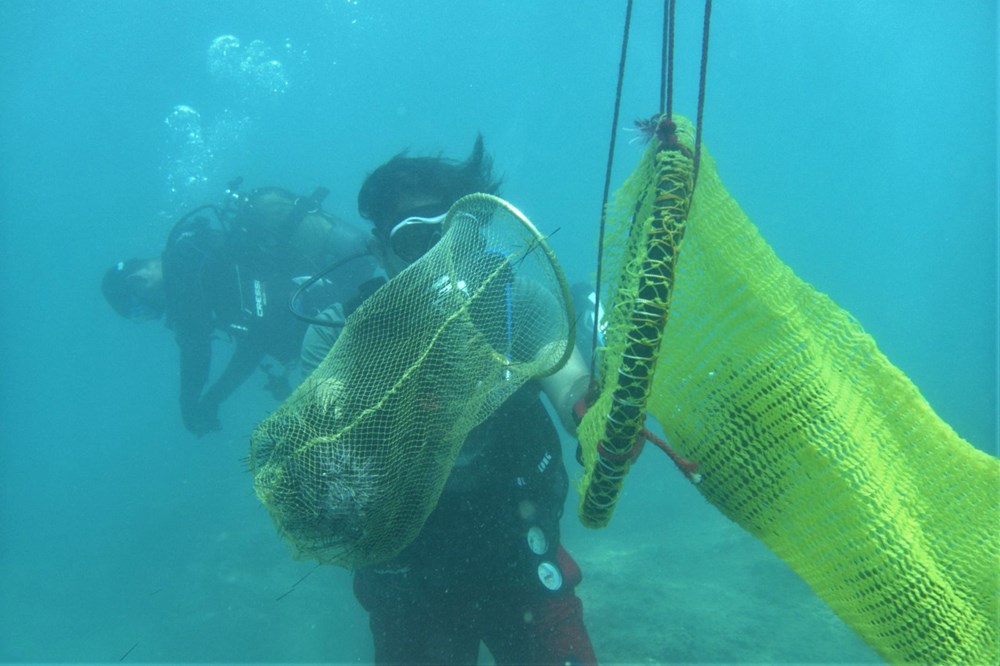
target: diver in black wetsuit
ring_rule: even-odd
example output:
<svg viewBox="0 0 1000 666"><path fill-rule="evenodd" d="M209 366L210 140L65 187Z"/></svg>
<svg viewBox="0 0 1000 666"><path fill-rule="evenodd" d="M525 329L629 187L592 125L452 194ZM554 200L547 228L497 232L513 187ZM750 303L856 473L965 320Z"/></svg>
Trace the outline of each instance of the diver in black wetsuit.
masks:
<svg viewBox="0 0 1000 666"><path fill-rule="evenodd" d="M286 190L270 187L257 190L227 209L206 205L181 218L172 231L160 257L122 261L105 273L102 288L105 298L119 315L134 320L164 318L167 327L173 330L180 352L180 407L185 428L198 436L221 428L217 414L219 405L260 366L270 375L267 387L280 400L288 391L287 368L296 362L306 325L289 310L289 299L303 280L339 261L343 267L309 290L308 299L344 298L355 293L358 285L371 278L374 265L368 253L368 237L363 231L322 211L319 200L326 191L319 190L311 197L296 197ZM237 346L225 369L206 390L211 372L213 332L222 330ZM266 356L275 359L283 370L275 373L263 362Z"/></svg>
<svg viewBox="0 0 1000 666"><path fill-rule="evenodd" d="M560 520L569 485L559 435L539 396L544 390L566 427L573 431L571 405L586 392L590 374L577 351L563 369L551 376L527 383L467 436L436 506L415 539L391 561L357 570L354 579L354 594L370 616L376 664L476 664L480 642L485 643L497 664L596 664L596 659L584 624L582 603L573 591L582 579L580 569L560 542ZM465 194L497 191L481 136L466 162L398 155L368 176L359 195L360 215L373 222L374 251L390 278L421 257L441 237L441 223L450 206ZM303 345L302 363L306 371L321 362L337 337L351 308L334 305L322 313L327 325L311 327Z"/></svg>

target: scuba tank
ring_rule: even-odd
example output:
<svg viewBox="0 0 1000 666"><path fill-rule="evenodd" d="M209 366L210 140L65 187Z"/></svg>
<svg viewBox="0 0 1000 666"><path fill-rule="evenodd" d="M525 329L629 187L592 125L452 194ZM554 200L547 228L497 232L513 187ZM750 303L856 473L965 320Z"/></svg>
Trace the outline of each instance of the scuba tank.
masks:
<svg viewBox="0 0 1000 666"><path fill-rule="evenodd" d="M243 181L243 177L236 177L228 183L224 193L224 198L221 204L207 204L199 206L187 212L176 221L168 235L166 243L167 248L177 242L182 236L204 229L214 229L228 236L232 231L232 222L246 198L238 195L238 189Z"/></svg>

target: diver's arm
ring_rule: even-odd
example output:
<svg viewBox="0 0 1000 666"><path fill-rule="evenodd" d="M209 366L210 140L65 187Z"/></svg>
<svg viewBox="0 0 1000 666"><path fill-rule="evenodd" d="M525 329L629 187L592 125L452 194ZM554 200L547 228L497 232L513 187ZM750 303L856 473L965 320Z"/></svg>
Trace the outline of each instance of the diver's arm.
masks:
<svg viewBox="0 0 1000 666"><path fill-rule="evenodd" d="M262 346L242 341L237 346L224 371L204 395L201 401L207 405L218 406L222 402L254 373L265 356L265 352Z"/></svg>
<svg viewBox="0 0 1000 666"><path fill-rule="evenodd" d="M180 353L180 404L183 422L188 430L196 434L203 434L206 430L207 425L203 423L199 409L199 404L202 390L208 379L211 362L211 339L207 335L202 337L178 336L178 345Z"/></svg>
<svg viewBox="0 0 1000 666"><path fill-rule="evenodd" d="M540 385L557 413L565 430L571 434L576 435L576 424L573 408L575 403L587 393L590 383L589 369L578 349L574 348L571 356L564 366L554 374L539 379Z"/></svg>
<svg viewBox="0 0 1000 666"><path fill-rule="evenodd" d="M168 303L168 326L173 329L180 356L180 404L183 422L187 430L199 436L218 428L214 410L205 410L200 398L210 375L212 351L213 313L206 295L206 284L212 282L209 272L213 265L208 261L209 255L205 250L206 237L183 236L181 240L168 246L163 255L164 277Z"/></svg>

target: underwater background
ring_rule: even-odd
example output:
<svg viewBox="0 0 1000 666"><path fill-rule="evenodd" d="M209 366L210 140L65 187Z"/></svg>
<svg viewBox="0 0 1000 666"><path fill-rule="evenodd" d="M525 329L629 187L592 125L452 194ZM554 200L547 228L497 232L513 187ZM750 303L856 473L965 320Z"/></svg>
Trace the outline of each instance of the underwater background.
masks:
<svg viewBox="0 0 1000 666"><path fill-rule="evenodd" d="M244 463L250 430L275 407L259 374L222 405L223 430L198 440L182 428L177 401L178 363L174 339L159 323L135 324L115 316L99 293L101 273L121 258L158 254L174 219L196 204L218 201L228 180L243 175L247 188L275 184L306 194L321 185L332 190L323 207L359 224L355 196L365 175L398 151L466 157L479 130L505 179L502 193L547 233L571 280L591 279L626 3L605 1L295 1L7 0L0 4L0 359L0 661L119 661L367 662L373 658L366 617L352 596L348 571L295 561L256 499ZM730 191L787 265L854 315L954 430L978 448L997 455L997 6L993 0L888 0L876 1L732 0L714 3L703 136ZM663 457L650 450L634 467L610 527L596 532L578 526L572 491L563 522L564 542L585 568L579 596L601 662L871 662L880 660L778 558L707 504ZM658 110L662 2L637 2L633 17L613 183L621 183L643 150L627 127ZM703 2L678 2L674 111L695 115Z"/></svg>

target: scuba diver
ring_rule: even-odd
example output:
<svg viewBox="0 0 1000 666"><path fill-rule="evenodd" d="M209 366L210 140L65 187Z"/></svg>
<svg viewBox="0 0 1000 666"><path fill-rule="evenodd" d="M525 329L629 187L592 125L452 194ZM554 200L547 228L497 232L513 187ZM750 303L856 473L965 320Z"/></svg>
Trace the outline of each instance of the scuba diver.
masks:
<svg viewBox="0 0 1000 666"><path fill-rule="evenodd" d="M306 325L289 308L290 297L304 280L325 269L324 280L312 286L296 306L307 313L312 298L325 305L332 298L346 299L373 274L374 264L368 249L369 237L359 228L328 214L320 205L327 191L320 187L311 196L299 197L279 187L260 188L243 197L237 193L241 178L230 183L224 205L204 205L183 216L173 227L161 256L120 261L105 273L102 283L103 296L118 315L133 320L162 319L173 332L180 352L180 405L185 428L197 436L220 429L218 406L259 367L269 375L266 387L279 401L289 394L288 370L297 360ZM211 373L213 332L222 331L237 345L226 367L206 390ZM277 362L278 370L265 360L268 356Z"/></svg>
<svg viewBox="0 0 1000 666"><path fill-rule="evenodd" d="M563 368L551 376L526 383L467 436L436 506L413 541L398 555L385 563L359 568L354 575L354 595L369 614L376 663L476 664L480 642L486 644L497 664L593 664L597 662L583 620L582 603L573 590L582 578L580 568L560 543L560 520L569 487L559 434L539 396L544 391L568 430L575 432L571 407L589 386L589 371L577 351ZM469 158L462 162L436 157L395 156L366 177L358 198L360 215L373 223L373 252L391 279L426 253L442 236L442 223L449 208L464 195L477 192L497 193L499 186L480 135ZM321 362L341 331L351 307L334 304L319 317L326 325L312 325L304 340L302 358L304 372Z"/></svg>

